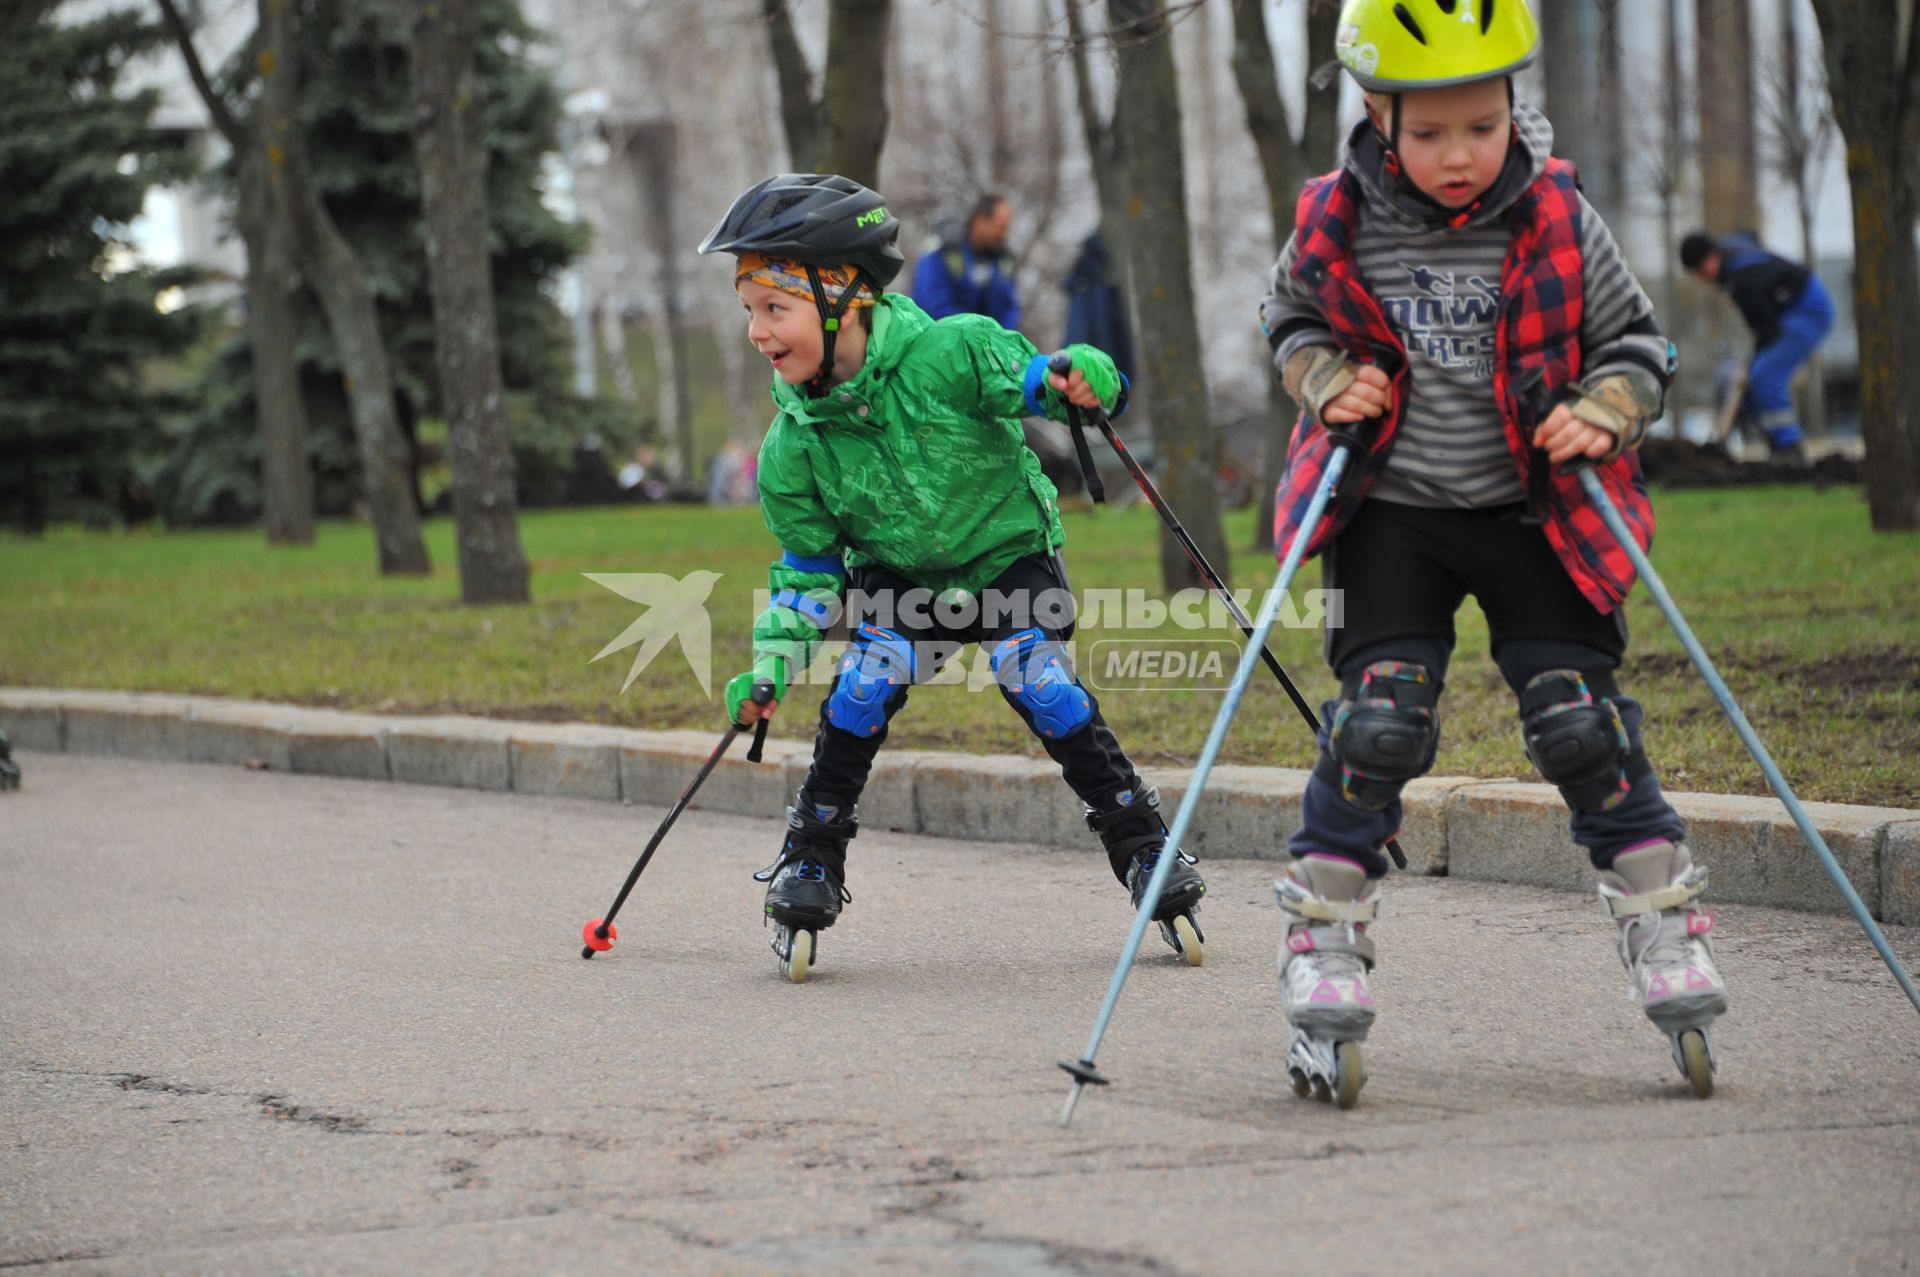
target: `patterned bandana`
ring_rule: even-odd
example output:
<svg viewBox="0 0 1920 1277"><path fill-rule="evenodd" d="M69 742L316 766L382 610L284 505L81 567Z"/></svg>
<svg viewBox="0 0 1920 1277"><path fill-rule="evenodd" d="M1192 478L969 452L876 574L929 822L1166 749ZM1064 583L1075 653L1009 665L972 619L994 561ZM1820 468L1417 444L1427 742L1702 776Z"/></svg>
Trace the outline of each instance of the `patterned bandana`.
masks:
<svg viewBox="0 0 1920 1277"><path fill-rule="evenodd" d="M736 282L749 281L770 287L809 301L814 301L814 293L803 264L754 252L739 253ZM855 285L855 273L850 267L815 266L828 305L836 305L849 288ZM850 309L874 305L874 298L863 283L849 304Z"/></svg>

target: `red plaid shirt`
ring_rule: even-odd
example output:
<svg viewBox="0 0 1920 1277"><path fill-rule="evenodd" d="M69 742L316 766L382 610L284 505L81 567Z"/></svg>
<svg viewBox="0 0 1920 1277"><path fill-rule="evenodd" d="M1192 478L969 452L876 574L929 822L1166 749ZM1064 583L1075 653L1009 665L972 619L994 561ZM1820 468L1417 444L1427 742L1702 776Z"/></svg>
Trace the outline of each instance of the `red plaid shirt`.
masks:
<svg viewBox="0 0 1920 1277"><path fill-rule="evenodd" d="M1553 472L1542 493L1530 481L1534 464L1547 465L1544 455L1530 448L1513 388L1531 369L1543 370L1548 391L1558 391L1580 375L1583 287L1579 200L1573 165L1556 159L1507 212L1513 237L1502 269L1501 295L1495 331L1494 393L1505 436L1524 489L1541 501L1545 535L1574 582L1600 612L1610 612L1624 600L1634 581L1634 569L1572 474ZM1293 275L1309 289L1338 340L1359 362L1378 365L1389 372L1394 393L1390 409L1367 427L1368 453L1350 468L1321 527L1312 535L1307 552L1316 553L1343 529L1385 468L1405 404L1408 377L1406 352L1370 289L1354 269L1351 246L1361 198L1356 177L1344 170L1308 182L1296 208L1297 250ZM1327 431L1303 413L1296 426L1276 500L1275 553L1283 558L1323 477L1331 447ZM1655 523L1638 459L1632 452L1596 470L1642 550L1650 546Z"/></svg>

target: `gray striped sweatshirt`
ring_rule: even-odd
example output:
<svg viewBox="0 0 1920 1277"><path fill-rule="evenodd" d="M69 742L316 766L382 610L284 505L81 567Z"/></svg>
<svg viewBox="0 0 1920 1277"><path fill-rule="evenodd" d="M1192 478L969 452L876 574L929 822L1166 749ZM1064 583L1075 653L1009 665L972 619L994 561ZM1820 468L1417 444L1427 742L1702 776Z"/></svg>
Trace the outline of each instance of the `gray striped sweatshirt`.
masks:
<svg viewBox="0 0 1920 1277"><path fill-rule="evenodd" d="M1354 241L1355 268L1380 301L1388 321L1407 349L1410 377L1407 404L1384 474L1370 494L1397 503L1430 507L1483 507L1522 501L1525 496L1508 448L1493 397L1494 327L1502 268L1511 236L1503 215L1540 174L1551 152L1552 130L1544 115L1523 101L1515 101L1519 137L1502 174L1463 227L1447 226L1446 215L1384 173L1385 148L1364 117L1350 136L1346 167L1358 177L1364 198ZM1631 272L1603 219L1581 196L1584 308L1580 332L1583 379L1619 372L1636 373L1665 389L1668 347L1653 318L1653 306ZM1289 240L1273 271L1270 294L1261 306L1262 323L1273 342L1276 369L1305 346L1337 344L1308 291L1291 277L1298 237Z"/></svg>

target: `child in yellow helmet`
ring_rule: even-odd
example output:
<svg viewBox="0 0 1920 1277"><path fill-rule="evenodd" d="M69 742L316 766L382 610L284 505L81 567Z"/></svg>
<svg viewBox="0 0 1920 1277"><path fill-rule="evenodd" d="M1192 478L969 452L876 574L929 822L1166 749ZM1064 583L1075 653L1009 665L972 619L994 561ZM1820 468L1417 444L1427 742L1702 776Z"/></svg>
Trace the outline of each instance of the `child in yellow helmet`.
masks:
<svg viewBox="0 0 1920 1277"><path fill-rule="evenodd" d="M1387 865L1380 848L1400 825L1402 786L1431 768L1438 745L1438 701L1455 640L1454 613L1470 593L1486 614L1494 659L1518 698L1525 751L1570 807L1572 837L1590 852L1635 991L1699 1095L1712 1089L1704 1032L1727 1003L1696 897L1705 883L1641 744L1642 711L1615 680L1628 638L1621 609L1634 569L1563 464L1589 461L1644 546L1654 525L1634 448L1660 410L1673 363L1650 304L1567 162L1553 158L1551 124L1512 91L1512 76L1537 56L1538 30L1526 0L1348 0L1339 17L1335 55L1366 91L1367 118L1354 129L1343 169L1307 185L1261 312L1276 367L1303 410L1277 500L1275 547L1290 545L1332 449L1328 425L1357 433L1363 445L1309 550L1325 552L1326 585L1342 591L1344 627L1328 632L1328 657L1343 690L1326 708L1321 753L1289 848L1295 860L1277 887L1289 923L1280 954L1283 1011L1294 1029L1288 1064L1297 1089L1352 1104L1363 1078L1358 1046L1373 1022L1371 924ZM1559 404L1536 422L1526 387L1541 380Z"/></svg>

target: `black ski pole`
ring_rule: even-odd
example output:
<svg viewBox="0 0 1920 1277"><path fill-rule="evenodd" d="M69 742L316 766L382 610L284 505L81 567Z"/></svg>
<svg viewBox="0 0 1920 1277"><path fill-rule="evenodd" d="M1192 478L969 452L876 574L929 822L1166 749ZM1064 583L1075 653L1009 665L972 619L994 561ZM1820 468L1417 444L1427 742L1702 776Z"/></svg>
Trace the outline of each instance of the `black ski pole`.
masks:
<svg viewBox="0 0 1920 1277"><path fill-rule="evenodd" d="M609 950L617 936L613 922L649 861L679 816L686 808L697 790L714 769L738 735L750 729L737 721L729 726L695 776L680 794L636 862L604 917L590 919L582 929L582 959L591 959L595 953ZM762 716L753 726L754 737L747 755L748 762L760 763L769 720ZM765 705L773 699L774 685L771 680L762 678L755 682L751 695L752 704Z"/></svg>
<svg viewBox="0 0 1920 1277"><path fill-rule="evenodd" d="M1920 989L1891 949L1885 937L1751 725L1633 535L1588 459L1578 457L1570 465L1587 497L1631 562L1729 721L1842 896L1845 903L1916 1010L1920 1012ZM1555 403L1545 390L1543 372L1532 370L1517 387L1521 401L1528 406L1536 426L1547 418Z"/></svg>
<svg viewBox="0 0 1920 1277"><path fill-rule="evenodd" d="M1223 601L1245 637L1252 638L1255 626L1170 507L1149 476L1120 439L1105 412L1090 409L1094 421L1163 522L1182 547L1189 560ZM1316 737L1321 727L1320 719L1263 641L1260 647L1260 656ZM1071 356L1062 350L1051 357L1048 371L1064 377L1072 368ZM1388 840L1385 846L1397 867L1404 870L1408 863L1396 837ZM1077 441L1080 437L1080 407L1068 403L1068 414ZM1082 459L1083 471L1092 474L1091 459Z"/></svg>

